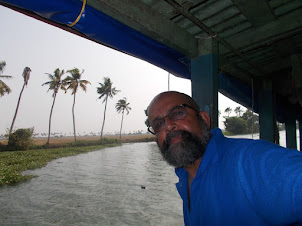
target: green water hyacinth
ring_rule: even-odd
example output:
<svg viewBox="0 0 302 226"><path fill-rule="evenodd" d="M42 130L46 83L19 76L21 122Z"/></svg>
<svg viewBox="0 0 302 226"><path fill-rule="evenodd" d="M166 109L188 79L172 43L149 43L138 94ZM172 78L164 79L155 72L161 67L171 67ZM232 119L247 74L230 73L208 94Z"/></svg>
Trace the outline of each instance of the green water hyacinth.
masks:
<svg viewBox="0 0 302 226"><path fill-rule="evenodd" d="M111 147L119 145L121 143L113 142L108 144L90 146L70 147L59 148L43 149L33 149L25 151L12 151L0 152L0 186L7 185L12 185L20 182L24 182L29 180L36 175L23 175L22 172L26 170L30 170L43 167L50 161L58 158L70 156L88 152L100 150L102 148Z"/></svg>

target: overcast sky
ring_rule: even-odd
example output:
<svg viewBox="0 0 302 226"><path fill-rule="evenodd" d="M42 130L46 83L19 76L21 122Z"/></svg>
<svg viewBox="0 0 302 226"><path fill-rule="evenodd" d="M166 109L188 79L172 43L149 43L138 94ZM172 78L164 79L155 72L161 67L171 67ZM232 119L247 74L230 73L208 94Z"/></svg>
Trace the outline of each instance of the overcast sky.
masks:
<svg viewBox="0 0 302 226"><path fill-rule="evenodd" d="M102 125L104 105L96 92L99 82L103 83L103 77L110 77L114 87L122 91L112 99L109 99L108 103L104 133L113 133L120 130L121 115L116 112L115 105L119 99L126 97L132 109L124 118L123 131L127 132L141 130L146 131L144 110L155 95L168 89L168 72L146 62L85 39L6 8L0 6L1 33L0 38L0 61L6 61L7 66L2 74L14 76L13 78L2 80L13 89L11 93L0 98L1 117L0 124L0 134L4 134L11 124L23 82L22 74L24 67L28 66L32 70L29 82L23 93L14 129L34 127L35 132L44 133L48 131L48 123L50 110L52 102L52 92L47 92L48 87L41 85L49 79L45 73L53 73L57 67L66 71L75 67L85 71L81 77L91 82L86 93L81 90L77 92L75 111L77 133L81 134L93 132L99 133ZM73 132L72 117L72 109L73 97L69 90L68 93L58 92L52 120L52 132L58 132L69 134ZM170 89L186 93L191 96L191 84L190 80L178 78L171 74ZM225 108L229 106L234 109L238 104L219 94L219 107L223 117ZM220 127L224 128L221 121L224 118L220 117Z"/></svg>

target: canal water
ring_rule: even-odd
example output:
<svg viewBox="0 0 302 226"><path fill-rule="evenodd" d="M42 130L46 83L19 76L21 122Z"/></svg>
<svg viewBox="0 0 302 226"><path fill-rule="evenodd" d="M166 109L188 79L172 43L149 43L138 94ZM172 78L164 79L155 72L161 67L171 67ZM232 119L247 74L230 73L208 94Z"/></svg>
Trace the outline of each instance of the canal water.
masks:
<svg viewBox="0 0 302 226"><path fill-rule="evenodd" d="M51 162L45 167L27 173L39 175L30 181L13 187L9 186L0 189L0 225L183 225L182 208L182 203L174 184L179 180L174 173L174 169L166 164L162 159L155 142L144 143L126 144L118 147L114 147L75 156L58 159Z"/></svg>

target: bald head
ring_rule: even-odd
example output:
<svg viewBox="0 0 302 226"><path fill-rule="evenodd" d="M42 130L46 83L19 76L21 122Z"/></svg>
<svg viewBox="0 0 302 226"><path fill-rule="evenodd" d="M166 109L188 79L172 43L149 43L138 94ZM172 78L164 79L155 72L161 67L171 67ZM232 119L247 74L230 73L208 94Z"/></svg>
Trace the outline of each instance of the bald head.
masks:
<svg viewBox="0 0 302 226"><path fill-rule="evenodd" d="M150 109L152 109L152 107L159 105L162 103L164 103L169 102L174 103L174 101L178 101L181 104L188 104L198 111L199 111L199 108L195 101L189 96L186 94L175 91L166 91L168 92L163 92L154 97L152 101L150 103L147 109L147 115L149 116Z"/></svg>

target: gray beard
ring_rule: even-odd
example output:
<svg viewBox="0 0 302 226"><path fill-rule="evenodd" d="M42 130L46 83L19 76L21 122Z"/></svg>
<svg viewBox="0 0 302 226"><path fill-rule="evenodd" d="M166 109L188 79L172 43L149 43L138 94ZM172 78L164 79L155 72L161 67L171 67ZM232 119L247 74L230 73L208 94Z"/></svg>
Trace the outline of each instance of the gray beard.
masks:
<svg viewBox="0 0 302 226"><path fill-rule="evenodd" d="M163 146L160 150L163 157L168 163L176 168L189 166L193 164L197 160L202 157L210 140L211 134L207 126L203 124L203 129L202 138L195 136L188 132L183 130L173 131L168 134L163 144ZM174 144L170 144L171 138L181 136L183 140Z"/></svg>

